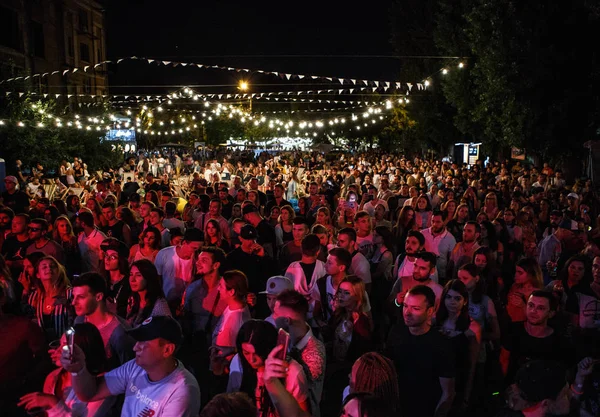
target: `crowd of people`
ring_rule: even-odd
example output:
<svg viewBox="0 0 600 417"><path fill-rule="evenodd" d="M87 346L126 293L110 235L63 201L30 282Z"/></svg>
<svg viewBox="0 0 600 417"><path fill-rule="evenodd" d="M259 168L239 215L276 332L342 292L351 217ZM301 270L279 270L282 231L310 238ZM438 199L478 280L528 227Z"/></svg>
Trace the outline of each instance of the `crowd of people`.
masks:
<svg viewBox="0 0 600 417"><path fill-rule="evenodd" d="M12 416L163 416L244 417L346 416L350 417L515 416L599 416L600 404L600 208L590 180L580 179L567 183L560 169L509 161L468 166L385 153L323 155L315 152L288 151L269 153L230 153L208 161L174 153L138 153L115 169L89 174L82 159L62 163L54 179L38 164L25 174L19 160L5 179L0 208L0 389L0 409Z"/></svg>

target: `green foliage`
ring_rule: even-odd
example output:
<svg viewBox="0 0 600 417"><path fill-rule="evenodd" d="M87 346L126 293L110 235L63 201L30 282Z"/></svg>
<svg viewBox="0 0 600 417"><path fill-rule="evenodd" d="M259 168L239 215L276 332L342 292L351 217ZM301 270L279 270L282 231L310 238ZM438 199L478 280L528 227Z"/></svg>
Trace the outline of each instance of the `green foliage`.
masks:
<svg viewBox="0 0 600 417"><path fill-rule="evenodd" d="M90 171L115 166L122 161L123 155L121 151L111 149L117 143L103 141L104 131L90 131L68 127L56 127L54 121L48 117L48 113L55 114L61 114L57 109L58 105L55 101L37 102L28 99L20 100L16 99L5 103L1 118L13 121L19 120L25 122L25 127L19 127L10 122L0 128L0 153L5 160L12 161L20 159L27 167L39 162L45 167L51 169L57 169L62 160L72 161L74 157L81 157ZM36 127L39 122L43 123L46 127ZM36 106L35 110L32 105Z"/></svg>
<svg viewBox="0 0 600 417"><path fill-rule="evenodd" d="M540 153L544 158L558 159L581 152L583 142L592 138L597 128L598 102L598 55L590 50L590 40L599 38L599 15L590 12L583 0L549 2L541 0L518 2L506 0L439 0L435 41L443 55L470 56L464 71L451 71L443 81L443 91L448 101L456 110L455 125L462 133L482 142L491 150L500 150L512 146L525 147L527 151Z"/></svg>

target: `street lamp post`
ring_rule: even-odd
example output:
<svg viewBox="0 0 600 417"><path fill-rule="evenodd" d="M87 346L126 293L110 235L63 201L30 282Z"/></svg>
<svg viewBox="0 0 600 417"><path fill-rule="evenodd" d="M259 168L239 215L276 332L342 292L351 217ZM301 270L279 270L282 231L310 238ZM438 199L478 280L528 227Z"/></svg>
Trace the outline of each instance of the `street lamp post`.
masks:
<svg viewBox="0 0 600 417"><path fill-rule="evenodd" d="M249 86L248 82L242 80L241 82L240 80L239 87L238 85L239 90L245 92L249 90ZM252 110L252 97L249 93L249 111L251 114Z"/></svg>

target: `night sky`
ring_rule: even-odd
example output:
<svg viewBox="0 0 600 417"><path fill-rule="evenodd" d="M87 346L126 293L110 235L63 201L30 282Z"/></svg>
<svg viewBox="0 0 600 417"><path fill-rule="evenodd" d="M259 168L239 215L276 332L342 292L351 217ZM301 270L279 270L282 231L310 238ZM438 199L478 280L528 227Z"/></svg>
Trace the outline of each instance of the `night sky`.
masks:
<svg viewBox="0 0 600 417"><path fill-rule="evenodd" d="M330 1L275 2L269 1L237 2L223 1L105 0L107 33L107 55L110 60L134 55L158 59L213 64L283 72L380 80L395 80L399 61L393 58L393 49L390 43L389 12L392 1L373 0L352 5L348 2ZM160 93L186 85L197 85L200 92L235 92L235 87L241 75L230 72L184 68L169 68L150 66L139 63L129 63L111 67L110 88L112 94L137 92ZM283 82L272 76L253 74L250 80L253 91L281 91L298 80ZM132 90L131 85L145 86Z"/></svg>

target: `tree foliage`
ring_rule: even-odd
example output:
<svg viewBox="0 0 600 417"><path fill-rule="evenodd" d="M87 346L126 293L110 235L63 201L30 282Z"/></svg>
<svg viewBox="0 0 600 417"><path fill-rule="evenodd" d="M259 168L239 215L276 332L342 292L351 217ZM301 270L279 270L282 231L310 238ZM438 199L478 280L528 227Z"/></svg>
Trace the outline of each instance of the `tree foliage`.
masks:
<svg viewBox="0 0 600 417"><path fill-rule="evenodd" d="M496 150L511 146L524 147L545 157L555 159L581 152L582 143L592 138L597 127L598 104L598 53L589 45L599 35L599 19L582 0L548 2L541 0L518 2L506 0L440 0L436 21L435 40L441 54L468 56L466 71L451 71L443 83L443 91L448 101L456 110L455 125L462 132Z"/></svg>
<svg viewBox="0 0 600 417"><path fill-rule="evenodd" d="M80 157L87 164L90 171L114 166L122 161L123 153L117 149L112 149L120 143L102 140L106 131L90 131L68 127L56 127L55 121L49 118L48 114L63 114L55 100L41 102L28 99L6 101L0 117L12 121L23 121L25 126L20 128L13 123L7 123L0 127L0 154L8 161L20 159L27 167L39 162L45 167L56 170L62 160L72 161L74 157ZM37 127L37 123L43 123L45 127Z"/></svg>

